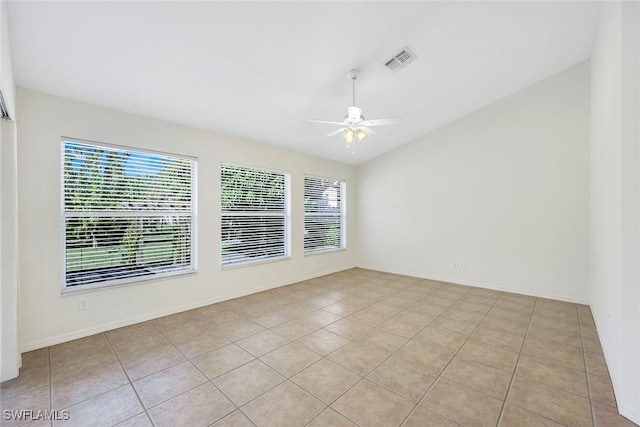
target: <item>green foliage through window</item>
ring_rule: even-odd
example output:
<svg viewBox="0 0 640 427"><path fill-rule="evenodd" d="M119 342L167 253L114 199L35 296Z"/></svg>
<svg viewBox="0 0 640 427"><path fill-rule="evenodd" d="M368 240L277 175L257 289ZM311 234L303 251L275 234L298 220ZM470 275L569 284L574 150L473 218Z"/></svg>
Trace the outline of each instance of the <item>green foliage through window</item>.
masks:
<svg viewBox="0 0 640 427"><path fill-rule="evenodd" d="M185 158L104 146L73 140L63 140L63 180L65 231L65 267L67 287L100 283L193 269L192 257L193 205L192 186L195 161Z"/></svg>
<svg viewBox="0 0 640 427"><path fill-rule="evenodd" d="M223 265L287 256L287 226L288 220L286 178L285 174L267 170L229 165L221 165L221 248Z"/></svg>
<svg viewBox="0 0 640 427"><path fill-rule="evenodd" d="M345 248L344 236L345 222L344 207L345 183L339 180L307 176L304 180L304 205L305 211L304 248L306 253Z"/></svg>

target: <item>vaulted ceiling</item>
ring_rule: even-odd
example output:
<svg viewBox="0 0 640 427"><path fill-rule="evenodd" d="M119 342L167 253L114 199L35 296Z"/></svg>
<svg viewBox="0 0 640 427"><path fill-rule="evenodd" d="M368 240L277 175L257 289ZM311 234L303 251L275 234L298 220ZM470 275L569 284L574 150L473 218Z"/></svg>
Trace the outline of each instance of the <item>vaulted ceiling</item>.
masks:
<svg viewBox="0 0 640 427"><path fill-rule="evenodd" d="M27 2L9 4L12 49L16 82L19 86L114 109L279 146L349 164L359 164L590 57L600 4L596 2L120 2ZM345 74L355 66L361 70L357 83L357 102L367 118L401 116L401 125L377 128L380 134L369 137L351 153L339 136L325 137L335 127L311 123L307 119L342 120L351 101L351 84ZM396 73L385 68L384 62L406 45L418 59Z"/></svg>

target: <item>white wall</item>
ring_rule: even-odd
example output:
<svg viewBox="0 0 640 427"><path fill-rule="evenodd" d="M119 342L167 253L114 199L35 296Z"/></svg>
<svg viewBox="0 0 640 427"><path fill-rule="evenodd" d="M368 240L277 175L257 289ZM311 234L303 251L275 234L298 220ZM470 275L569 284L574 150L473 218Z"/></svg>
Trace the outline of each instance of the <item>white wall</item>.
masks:
<svg viewBox="0 0 640 427"><path fill-rule="evenodd" d="M1 339L0 343L2 350L0 356L0 382L17 376L21 360L20 355L18 327L17 244L18 217L17 212L17 170L16 153L15 122L2 119L0 123L0 186L2 195L0 205L0 252L1 256L0 273L0 311Z"/></svg>
<svg viewBox="0 0 640 427"><path fill-rule="evenodd" d="M589 259L589 63L583 62L382 156L358 167L358 266L577 302L586 302L588 297ZM453 269L454 260L464 261L465 269Z"/></svg>
<svg viewBox="0 0 640 427"><path fill-rule="evenodd" d="M20 322L22 351L29 350L131 323L355 266L355 202L348 197L347 250L305 257L303 253L303 177L304 173L346 179L348 195L355 187L355 167L348 166L280 149L114 111L18 88L17 96L18 126L18 149L20 237ZM88 310L78 311L78 294L60 294L61 281L60 142L62 136L181 154L198 157L198 249L199 271L193 275L83 293L82 297L88 299ZM290 172L292 187L292 258L288 260L220 271L220 162L228 162L265 167Z"/></svg>
<svg viewBox="0 0 640 427"><path fill-rule="evenodd" d="M0 120L0 186L1 190L0 207L0 292L1 296L0 311L0 382L17 376L21 360L18 342L18 307L17 262L17 174L15 128L15 122L8 120ZM0 6L0 90L3 94L10 117L15 118L14 92L15 92L9 34L7 1L1 1Z"/></svg>
<svg viewBox="0 0 640 427"><path fill-rule="evenodd" d="M15 85L14 81L11 49L8 6L7 0L0 3L0 85L10 117L15 118Z"/></svg>
<svg viewBox="0 0 640 427"><path fill-rule="evenodd" d="M640 425L640 145L639 141L640 127L640 5L635 2L604 2L591 59L592 80L591 143L591 307L612 379L620 413Z"/></svg>

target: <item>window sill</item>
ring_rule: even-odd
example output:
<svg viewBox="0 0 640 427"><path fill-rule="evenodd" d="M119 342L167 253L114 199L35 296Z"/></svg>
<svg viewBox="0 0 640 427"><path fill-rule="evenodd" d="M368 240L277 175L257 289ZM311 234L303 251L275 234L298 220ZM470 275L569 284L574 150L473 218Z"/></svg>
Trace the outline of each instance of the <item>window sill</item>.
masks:
<svg viewBox="0 0 640 427"><path fill-rule="evenodd" d="M333 248L331 249L326 249L315 251L305 252L304 254L305 258L307 256L312 256L325 254L329 253L336 252L346 251L346 248Z"/></svg>
<svg viewBox="0 0 640 427"><path fill-rule="evenodd" d="M253 260L242 261L224 265L220 266L222 271L257 265L270 263L288 260L290 260L292 256L288 255L286 256L282 256L278 257Z"/></svg>
<svg viewBox="0 0 640 427"><path fill-rule="evenodd" d="M66 287L66 286L61 289L61 295L68 295L114 288L129 286L146 283L154 281L166 280L175 278L179 276L185 276L197 274L197 269L189 269L163 273L147 276L143 278L129 278L100 283Z"/></svg>

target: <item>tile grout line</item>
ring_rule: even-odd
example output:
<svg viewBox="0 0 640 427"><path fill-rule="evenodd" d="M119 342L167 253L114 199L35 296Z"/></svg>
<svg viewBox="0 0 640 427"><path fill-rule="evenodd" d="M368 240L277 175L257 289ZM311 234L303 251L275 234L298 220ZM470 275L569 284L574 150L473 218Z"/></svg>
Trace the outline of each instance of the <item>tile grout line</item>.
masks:
<svg viewBox="0 0 640 427"><path fill-rule="evenodd" d="M121 384L123 385L116 386L110 389L101 392L93 396L84 399L70 405L66 407L63 407L63 409L70 409L87 401L102 396L106 394L122 387L126 386L128 384ZM79 375L72 375L63 378L58 382L63 382L69 379L73 378L80 377ZM106 335L104 332L92 335L93 336ZM134 417L130 417L120 422L123 422ZM45 347L48 351L52 347ZM126 372L123 366L123 370L126 376ZM135 416L139 415L141 412L134 415ZM50 386L52 389L52 382ZM51 393L51 400L53 393ZM121 367L123 365L120 363Z"/></svg>
<svg viewBox="0 0 640 427"><path fill-rule="evenodd" d="M237 314L245 320L249 321L263 327L264 331L260 331L235 341L230 340L229 344L228 344L219 348L225 347L229 345L233 345L237 346L250 355L254 358L254 359L238 366L237 366L222 374L221 374L214 378L209 378L194 362L175 346L171 340L154 324L154 325L159 332L161 334L188 360L193 366L207 378L207 382L209 382L225 396L236 408L233 412L237 410L253 423L253 421L243 412L241 408L245 406L251 402L257 399L275 388L286 382L290 380L290 378L288 378L278 372L274 370L276 372L284 378L286 378L281 382L272 387L245 403L241 406L237 406L235 402L226 395L213 381L214 379L222 376L228 373L236 370L246 365L255 361L258 361L264 364L270 369L273 369L264 362L258 357L255 356L236 344L236 342L253 336L265 331L270 331L286 338L290 342L284 345L287 345L295 342L288 338L283 336L272 330L272 328L266 328L250 319L247 318L233 310L229 311ZM163 402L168 401L189 391L201 385L201 384L177 395ZM208 352L203 353L202 355L198 355L198 357L212 352L218 350L219 349L214 349ZM216 420L211 424L214 424L230 414L225 414L222 418ZM268 354L281 348L285 346L281 346L265 354ZM213 327L207 325L212 331L218 333ZM306 390L302 389L305 393L309 394ZM303 336L309 335L314 332L310 332L310 333ZM298 385L292 382L295 386L299 387ZM298 318L293 318L292 321ZM319 355L323 358L325 356ZM314 398L316 397L310 394ZM317 330L322 329L321 327ZM169 369L169 367L164 369ZM320 402L324 404L321 400ZM277 325L273 327L277 327Z"/></svg>
<svg viewBox="0 0 640 427"><path fill-rule="evenodd" d="M116 357L129 383L129 385L134 392L144 412L151 424L155 426L155 424L142 401L125 367L108 335L106 332L101 333L105 338L109 345L113 353ZM133 418L132 416L128 419Z"/></svg>
<svg viewBox="0 0 640 427"><path fill-rule="evenodd" d="M532 379L527 379L526 381L541 385L545 387L551 388L560 391L564 393L570 394L582 399L588 399L583 396L573 392L560 388L556 386L552 385ZM562 422L557 420L550 418L546 415L531 411L530 409L524 408L515 404L512 404L520 409L533 414L540 417L558 424ZM529 328L528 326L525 336L521 350L524 346L524 342L526 341L528 334ZM529 355L524 355L530 358L541 361L543 361L542 359ZM532 313L530 323L532 322L535 314L535 304ZM570 369L576 371L581 371L576 369L570 368L565 366L565 369ZM517 362L518 363L522 354L520 351ZM564 363L556 361L555 363L559 364L564 366ZM509 392L511 388L511 384L510 383L508 391ZM533 338L529 338L534 341L539 341ZM541 298L536 298L536 305L537 301ZM514 372L514 377L511 379L515 378L515 369ZM506 403L506 397L505 399L505 405ZM516 368L517 370L517 363ZM508 398L508 392L507 395Z"/></svg>
<svg viewBox="0 0 640 427"><path fill-rule="evenodd" d="M348 344L353 342L356 343L356 341L347 338L339 334L333 333L335 332L325 330L326 327L343 320L348 318L351 315L359 312L365 309L367 307L364 307L356 311L345 316L341 316L341 318L322 327L319 329L334 334L348 340L346 341L348 342L344 344L332 351L325 355L321 355L322 357L318 362L314 363L314 365L321 360L335 364L340 367L345 369L357 375L361 378L334 399L328 404L316 397L312 394L306 390L305 391L324 404L325 404L326 408L319 414L307 423L306 426L312 422L328 409L330 409L337 413L356 425L359 425L353 420L352 420L344 414L331 407L337 401L355 387L363 381L366 377L326 357L339 350ZM375 301L372 305L382 301L381 299ZM363 323L357 322L361 324Z"/></svg>
<svg viewBox="0 0 640 427"><path fill-rule="evenodd" d="M414 414L418 407L420 407L420 403L426 394L431 390L438 379L453 359L468 340L473 333L477 327L477 324L476 326L469 335L465 342L461 344L449 361L445 365L435 377L434 381L416 401L414 406L400 423L399 425L401 426L406 423L409 417ZM426 329L429 325L442 316L455 304L458 302L472 290L472 288L470 288L450 305L444 310L429 322L416 334L406 343L395 352L397 352L416 336ZM399 394L385 386L376 382L376 383L385 388L397 394ZM459 425L459 424L451 420L447 417L441 414L437 413L439 415ZM440 285L437 289L432 292L431 294L444 287L444 285ZM482 318L486 317L486 313ZM495 301L492 306L492 308L495 304ZM435 411L432 412L436 413Z"/></svg>
<svg viewBox="0 0 640 427"><path fill-rule="evenodd" d="M590 413L592 424L592 426L595 426L595 411L594 406L592 402L591 395L591 388L589 375L587 367L586 356L584 349L584 345L582 331L582 325L580 321L580 317L577 311L577 306L576 309L576 313L578 321L578 325L580 334L580 341L583 359L584 364L585 368L584 371L587 387L587 392L589 404Z"/></svg>
<svg viewBox="0 0 640 427"><path fill-rule="evenodd" d="M500 295L487 311L482 318L473 329L463 343L459 347L440 371L433 382L421 396L412 410L405 418L402 422L401 425L407 421L409 416L420 406L420 403L433 388L437 381L441 378L443 373L455 358L459 352L469 340L475 331L497 303L504 292L500 292ZM450 309L454 304L458 302L474 288L470 286L470 289L458 299L442 313L436 318L436 319ZM445 418L451 420L448 417L433 410L433 412L444 417ZM458 423L452 420L452 422Z"/></svg>
<svg viewBox="0 0 640 427"><path fill-rule="evenodd" d="M189 361L190 365L196 368L197 371L206 378L206 381L179 394L154 405L154 407L158 406L170 400L183 395L196 388L209 382L233 405L234 409L211 423L210 426L218 422L227 417L236 411L247 419L253 425L257 425L243 412L242 408L239 407L212 382L217 378L255 361L259 361L272 369L267 363L263 361L259 358L278 350L292 343L297 343L298 340L315 332L321 330L335 334L335 332L326 330L327 327L343 320L351 320L359 324L367 327L367 330L377 333L384 333L402 338L406 341L394 350L371 369L366 370L364 374L359 373L350 368L346 367L337 362L328 358L349 343L353 343L358 345L371 346L382 351L382 347L372 344L366 343L359 341L360 337L356 340L347 339L345 344L333 350L329 353L325 355L319 354L320 358L310 365L303 368L289 376L283 375L278 372L285 379L244 404L243 407L270 392L275 388L287 382L301 390L309 396L322 403L323 409L309 421L305 425L313 422L325 412L330 409L351 422L355 422L348 417L332 408L331 406L353 390L356 387L364 382L364 380L368 380L372 383L404 399L411 401L412 399L406 397L402 394L391 389L384 385L379 383L375 380L367 377L373 372L385 363L391 358L398 354L399 351L407 346L411 342L419 335L427 329L436 320L446 318L452 320L459 320L460 322L468 323L471 327L471 321L464 317L464 312L475 312L476 310L472 308L462 307L458 307L458 311L454 309L454 305L463 302L468 297L472 297L477 294L473 291L476 289L483 289L470 286L462 286L463 290L466 287L466 291L462 293L441 312L427 323L417 332L409 338L381 329L380 326L385 321L377 323L373 326L356 320L350 319L350 317L360 312L371 309L375 305L380 303L391 296L399 296L395 302L401 303L403 301L399 298L410 299L414 298L420 301L407 306L402 303L401 310L390 316L381 312L378 314L383 315L386 320L399 319L402 314L413 311L417 312L416 308L420 306L420 302L425 302L430 298L434 298L434 294L446 287L446 283L438 283L438 287L434 289L430 289L429 292L418 296L418 291L412 292L419 282L403 283L405 282L398 282L398 287L394 286L392 293L380 296L380 290L384 283L377 284L373 288L373 284L369 287L362 284L363 280L353 282L348 282L342 283L328 287L320 284L319 288L324 290L316 293L309 293L309 295L303 295L301 292L299 300L303 305L309 298L313 299L317 297L321 298L329 292L334 291L343 294L342 298L329 305L332 305L347 300L353 300L355 305L362 303L367 304L345 316L339 315L339 319L322 326L303 320L307 314L298 314L295 316L290 316L291 318L283 323L275 325L271 327L266 327L246 316L254 314L252 313L266 313L271 310L278 313L287 314L280 311L284 306L277 306L272 305L272 300L268 298L263 301L261 300L257 301L251 300L247 303L256 307L246 308L241 303L224 310L239 316L238 323L241 319L255 324L263 328L263 331L257 332L241 339L236 341L229 340L228 344L221 346L197 355L192 358L186 356L184 352L178 348L176 344L165 335L160 326L154 322L149 323L161 336L165 338L170 345L175 348L178 353L182 355L186 360L156 371L137 379L137 381L167 370L179 365L185 361ZM193 359L215 351L232 344L240 348L236 342L253 336L264 331L269 331L287 339L288 343L282 345L256 358L253 354L249 353L252 357L251 361L236 367L214 378L209 378L196 364ZM359 378L354 384L334 399L328 404L316 397L301 386L298 385L291 379L296 375L321 361L325 361L336 365L355 373ZM400 424L401 425L405 424L416 412L417 408L426 408L419 404L433 388L435 384L439 379L444 378L443 374L467 343L472 341L473 334L482 326L482 322L487 319L491 312L501 300L507 300L503 297L513 294L509 292L499 292L498 296L491 305L485 305L480 302L489 302L483 299L484 295L480 292L477 296L482 298L477 300L478 307L483 306L484 308L477 313L482 313L486 307L489 307L486 312L470 331L466 337L458 347L436 376L432 383L416 402ZM515 381L515 376L518 371L519 363L523 356L532 357L523 353L523 349L527 341L535 340L534 333L536 330L530 327L538 325L533 323L536 319L536 310L539 306L540 309L547 307L542 304L542 299L536 297L531 313L530 311L529 319L516 359L514 367L511 376L498 417L497 425L503 420L505 410L509 396ZM595 425L595 410L591 396L589 372L587 368L587 355L585 352L585 346L587 343L583 334L586 327L580 320L580 313L576 304L571 304L575 310L578 320L578 325L580 333L580 348L582 352L582 358L584 365L583 371L586 378L587 386L587 398L589 401L589 405L591 420L591 425ZM292 321L298 321L308 323L319 329L317 329L293 340L273 330L275 328ZM151 418L148 410L142 402L141 397L135 387L131 378L124 365L123 360L115 349L114 344L107 335L108 331L102 333L126 376L128 383L133 389L139 402L142 406L144 412L150 422L155 425ZM206 331L201 331L201 335L208 335L211 333L218 333L216 328L205 322L198 316L191 314L188 318L187 326L196 325L201 325L206 328ZM49 405L53 410L53 394L51 354L51 346L47 348L48 371ZM377 296L373 299L362 298L363 302L358 301L359 296L358 292L366 292L366 289L371 289ZM530 381L584 398L584 396L550 385L538 381L532 380ZM523 408L524 411L530 412L542 418L556 422L560 422L551 419L546 416L528 410ZM322 311L335 315L336 314L322 309L328 307L315 307L314 305L315 310ZM269 308L262 310L258 310L259 305L264 303ZM139 416L139 413L120 422L125 422ZM463 316L461 318L451 317L449 315L459 313ZM461 383L455 380L449 380L457 383L475 390L475 388ZM102 395L116 389L112 389L96 395L95 397ZM83 401L75 403L73 406L89 400L85 398ZM449 294L455 298L457 291ZM383 346L388 347L386 342L382 341ZM363 317L364 322L368 321L368 317ZM461 327L456 329L465 330L461 323ZM351 292L346 292L351 288L355 290ZM240 310L245 314L241 314L235 310ZM53 427L53 419L49 424ZM167 325L172 326L173 324L169 322ZM305 349L310 350L315 353L316 352L305 347ZM367 282L371 278L365 278ZM407 322L414 323L408 319ZM517 404L513 406L520 408ZM302 291L305 290L301 288L298 290ZM484 392L481 393L491 396ZM299 302L290 302L293 304ZM595 340L597 340L597 331ZM393 343L392 339L389 343ZM443 296L447 295L445 292ZM192 320L194 323L190 324ZM474 302L472 300L468 302ZM335 335L342 336L340 334ZM535 358L533 359L542 360ZM411 320L416 320L412 318Z"/></svg>
<svg viewBox="0 0 640 427"><path fill-rule="evenodd" d="M201 369L192 362L192 363L225 397L235 406L237 410L241 413L255 426L251 418L241 409L250 403L286 382L291 382L295 386L299 388L304 392L324 405L325 407L318 416L328 408L330 407L319 399L301 387L291 380L291 378L303 370L317 363L326 357L310 349L307 349L317 354L322 358L312 364L302 369L289 377L284 376L280 372L273 370L285 379L257 396L246 402L242 406L238 406L220 389L212 381L216 378L210 379ZM309 335L320 330L325 327L321 327L314 331L304 335L295 340L292 340L285 336L280 334L272 329L281 325L275 325L274 327L270 328L265 327L254 321L234 311L238 315L251 322L263 327L264 330L240 339L235 341L230 340L230 344L237 345L236 342L241 340L258 334L265 331L270 331L276 334L281 336L289 341L288 343L262 355L259 357L257 357L250 353L246 350L239 346L238 347L252 356L254 359L248 362L238 366L216 377L217 378L227 374L255 361L262 363L270 369L273 369L259 358L263 356L270 353L278 350L287 345L294 343L299 339ZM295 321L300 319L297 317L295 317L290 320L283 323L287 323L290 321ZM212 425L230 414L225 414L224 417L215 421L210 425ZM325 326L327 326L338 321L337 319L335 322L332 322ZM218 349L215 349L210 352L216 351ZM211 328L216 332L215 328ZM190 362L191 362L191 359L187 358ZM202 354L211 353L209 352L205 353ZM313 324L315 326L319 326L314 324ZM276 311L280 310L273 310Z"/></svg>
<svg viewBox="0 0 640 427"><path fill-rule="evenodd" d="M348 420L357 426L360 425L346 415L333 408L332 409L332 405L354 388L365 380L368 373L364 375L359 374L351 369L340 364L332 360L327 357L334 352L337 351L348 344L354 342L354 343L359 343L353 340L348 340L348 342L331 352L321 357L326 361L335 364L359 376L361 378L354 383L351 387L347 388L344 392L339 395L328 404L326 404L327 408L325 409L330 409ZM373 369L369 373L376 369L380 365L395 353L394 351L393 353ZM314 420L321 415L323 411L315 417L310 421L306 425L310 424ZM349 316L346 316L339 320L341 320L345 319ZM338 322L338 321L330 323L332 324ZM359 310L351 314L355 313L361 310Z"/></svg>
<svg viewBox="0 0 640 427"><path fill-rule="evenodd" d="M342 346L328 354L324 356L323 355L321 360L323 359L329 362L337 365L361 377L358 381L348 388L334 399L328 404L326 409L330 409L342 416L356 425L358 425L356 422L344 414L333 408L332 409L332 405L349 392L359 384L363 382L366 379L373 382L378 385L379 385L388 390L406 399L406 397L394 391L389 389L385 386L378 383L368 378L367 379L367 375L372 372L380 366L387 360L397 353L398 351L406 345L406 343L394 351L386 358L375 367L369 371L364 375L362 375L328 358L329 355L343 347L349 343L353 342L358 343L357 341L348 339L348 343L346 343ZM426 328L428 325L430 323L441 315L438 315L423 327L416 335ZM345 316L340 319L325 326L325 327L344 319L347 319L348 316ZM323 411L306 424L308 425L316 418L320 416ZM381 302L385 299L381 298L380 300L375 300L377 301L373 304ZM396 292L389 295L394 295L403 291L401 290ZM366 309L364 308L361 309L349 315L354 314L360 311ZM437 289L432 292L432 293L439 289L443 287L441 284ZM405 311L408 307L403 307L401 312ZM413 409L408 413L411 414ZM391 317L394 318L397 314ZM363 324L359 322L353 321L361 324ZM411 339L406 342L408 343ZM346 337L342 337L346 339ZM310 394L312 393L306 392ZM320 402L324 403L323 401Z"/></svg>
<svg viewBox="0 0 640 427"><path fill-rule="evenodd" d="M259 361L269 368L275 371L285 379L281 382L270 388L237 408L255 427L255 423L251 419L242 409L245 406L283 384L289 382L294 386L300 388L305 393L325 406L325 407L314 419L327 409L330 407L321 400L291 380L291 378L306 369L314 365L325 358L325 356L300 344L296 343L297 340L305 337L324 328L322 327L293 340L272 330L272 329L281 325L276 325L271 328L265 328L266 331L270 331L288 340L289 342L264 354L259 357L256 357L250 353L254 360L238 367L232 369L220 375L221 376L238 369L238 368L254 361ZM277 351L290 344L296 344L320 356L320 359L310 365L305 367L299 371L288 377L279 372L260 359L262 357L273 352ZM297 316L289 321L296 321L300 319ZM338 321L329 323L327 326ZM283 323L288 323L288 321ZM313 324L315 326L319 325Z"/></svg>
<svg viewBox="0 0 640 427"><path fill-rule="evenodd" d="M157 325L153 324L157 331L184 357L186 362L188 362L206 378L206 381L180 393L154 405L156 407L173 399L183 395L208 382L220 392L235 408L234 410L215 420L210 425L214 424L232 413L236 410L240 410L240 407L215 384L212 378L210 378L188 357L169 339ZM255 358L253 360L238 366L218 376L217 378L227 373L253 362L259 359ZM174 367L184 362L181 362L177 364L170 366L141 378L141 379ZM234 341L229 344L210 351L212 352L231 344L235 345ZM217 333L213 328L210 329ZM210 352L204 353L202 355L209 353ZM254 357L252 354L247 352L249 354ZM199 355L195 357L202 356ZM247 350L241 349L245 351Z"/></svg>
<svg viewBox="0 0 640 427"><path fill-rule="evenodd" d="M529 319L525 333L521 344L518 353L509 384L507 388L502 406L499 415L496 425L498 425L502 419L504 414L504 410L513 384L520 359L529 331L530 326L532 322L536 307L538 303L538 299L536 296L534 303Z"/></svg>
<svg viewBox="0 0 640 427"><path fill-rule="evenodd" d="M334 403L366 379L373 382L389 391L410 401L412 400L406 398L406 397L371 379L367 378L368 373L369 374L379 367L390 358L394 356L399 351L409 343L411 339L409 340L393 352L386 358L363 376L359 374L362 378L333 401L332 404ZM417 333L413 336L417 335L429 326L434 321L444 314L451 306L450 306L429 322ZM424 393L421 398L417 400L417 402L404 419L400 423L401 426L406 420L415 410L419 404L420 400L424 397ZM470 291L470 289L454 301L452 305L459 301L465 295ZM356 423L345 415L334 409L338 413L356 424ZM441 285L430 294L432 294L443 287L445 285ZM403 307L403 311L407 310L408 307ZM430 386L425 393L426 394L432 386Z"/></svg>

